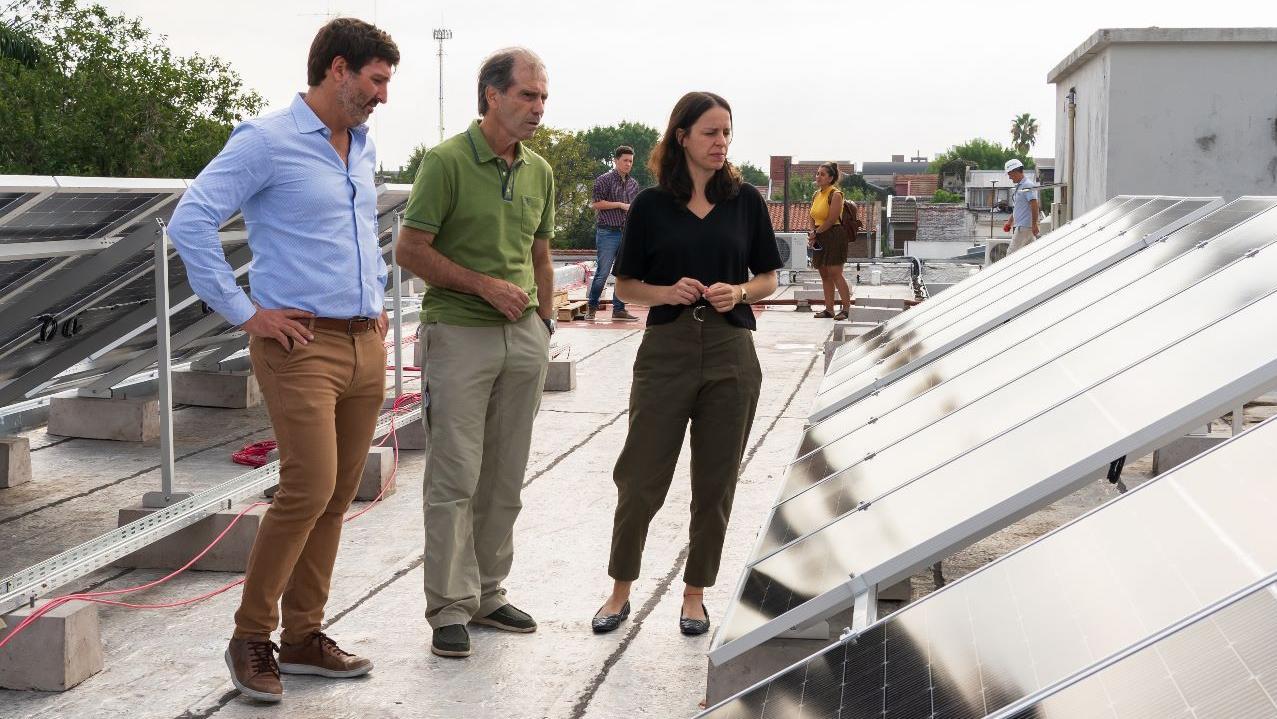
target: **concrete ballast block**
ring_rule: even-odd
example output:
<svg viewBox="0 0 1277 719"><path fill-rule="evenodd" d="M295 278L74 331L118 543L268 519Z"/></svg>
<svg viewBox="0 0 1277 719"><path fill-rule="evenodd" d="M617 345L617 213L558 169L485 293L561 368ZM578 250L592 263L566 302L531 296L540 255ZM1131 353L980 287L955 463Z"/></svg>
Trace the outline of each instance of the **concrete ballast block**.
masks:
<svg viewBox="0 0 1277 719"><path fill-rule="evenodd" d="M173 569L182 566L211 543L244 508L240 507L221 511L116 561L113 565L121 567ZM212 550L192 566L194 570L237 572L244 572L266 506L261 506L246 513ZM117 526L123 526L159 510L135 506L119 510Z"/></svg>
<svg viewBox="0 0 1277 719"><path fill-rule="evenodd" d="M159 412L157 399L143 398L107 399L81 397L53 397L50 402L50 412L47 430L50 434L73 437L122 441L143 442L159 438Z"/></svg>
<svg viewBox="0 0 1277 719"><path fill-rule="evenodd" d="M544 391L570 391L576 388L576 359L555 359L549 361L544 385Z"/></svg>
<svg viewBox="0 0 1277 719"><path fill-rule="evenodd" d="M869 322L880 323L891 319L897 316L901 311L897 309L882 307L853 306L850 318L852 322Z"/></svg>
<svg viewBox="0 0 1277 719"><path fill-rule="evenodd" d="M1223 436L1205 436L1187 435L1176 440L1165 446L1154 451L1153 456L1152 473L1155 477L1187 461L1229 439Z"/></svg>
<svg viewBox="0 0 1277 719"><path fill-rule="evenodd" d="M181 404L208 407L243 409L260 405L262 401L262 394L255 376L250 372L216 372L180 371L172 373L173 383L173 400L175 404Z"/></svg>
<svg viewBox="0 0 1277 719"><path fill-rule="evenodd" d="M383 499L394 493L396 487L391 483L395 469L395 456L393 448L388 446L370 447L355 500L360 501L372 501L380 495Z"/></svg>
<svg viewBox="0 0 1277 719"><path fill-rule="evenodd" d="M89 602L72 601L52 610L31 624L0 651L0 688L18 690L63 691L70 689L103 669L104 661L97 606ZM16 626L33 612L33 608L25 607L0 617L6 628L0 630L0 638L7 636ZM37 608L48 603L38 602Z"/></svg>
<svg viewBox="0 0 1277 719"><path fill-rule="evenodd" d="M29 439L24 437L1 437L0 442L0 488L7 488L26 483L30 480L31 472Z"/></svg>

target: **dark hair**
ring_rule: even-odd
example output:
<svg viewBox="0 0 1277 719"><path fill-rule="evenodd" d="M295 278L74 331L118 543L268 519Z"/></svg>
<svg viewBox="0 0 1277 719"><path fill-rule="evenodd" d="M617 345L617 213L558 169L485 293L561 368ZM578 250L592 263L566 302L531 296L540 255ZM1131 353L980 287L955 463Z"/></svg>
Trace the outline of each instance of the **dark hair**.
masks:
<svg viewBox="0 0 1277 719"><path fill-rule="evenodd" d="M824 169L832 176L831 185L836 184L841 175L838 165L834 162L830 161L821 163L819 167Z"/></svg>
<svg viewBox="0 0 1277 719"><path fill-rule="evenodd" d="M483 61L478 76L478 112L480 116L485 116L489 108L485 91L487 87L491 87L502 93L506 92L513 83L513 74L518 58L526 59L536 69L544 69L544 64L536 53L521 47L512 47L496 51Z"/></svg>
<svg viewBox="0 0 1277 719"><path fill-rule="evenodd" d="M713 93L697 91L685 94L676 104L671 114L666 131L650 156L648 166L656 176L658 185L684 203L691 199L693 188L691 177L686 162L686 154L678 140L677 129L687 132L704 113L713 108L720 107L726 110L731 118L731 108L725 99ZM730 162L725 162L723 167L716 171L707 184L705 191L707 200L713 204L734 198L740 190L741 175Z"/></svg>
<svg viewBox="0 0 1277 719"><path fill-rule="evenodd" d="M627 154L630 155L634 155L635 153L634 149L627 145L619 145L613 152L614 159L618 159L622 156Z"/></svg>
<svg viewBox="0 0 1277 719"><path fill-rule="evenodd" d="M399 50L389 34L375 26L355 18L344 17L331 20L318 31L310 48L307 64L308 86L321 85L335 57L344 57L349 68L357 74L370 61L376 59L383 60L392 66L397 66L400 60Z"/></svg>

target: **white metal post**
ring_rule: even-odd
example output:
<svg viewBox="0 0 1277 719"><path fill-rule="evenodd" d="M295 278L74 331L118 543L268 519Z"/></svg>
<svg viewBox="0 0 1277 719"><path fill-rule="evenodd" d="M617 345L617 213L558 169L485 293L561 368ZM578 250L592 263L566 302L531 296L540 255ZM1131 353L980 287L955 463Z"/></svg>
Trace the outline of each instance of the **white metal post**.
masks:
<svg viewBox="0 0 1277 719"><path fill-rule="evenodd" d="M161 491L157 492L146 492L143 497L143 507L161 508L190 497L190 493L174 494L173 489L174 462L172 420L172 392L168 273L168 242L167 227L163 220L156 219L158 227L154 262L156 317L157 384L159 397Z"/></svg>
<svg viewBox="0 0 1277 719"><path fill-rule="evenodd" d="M397 260L397 248L400 232L402 216L401 212L395 212L392 226L391 261L393 310L393 347L395 387L396 400L404 394L403 379L403 359L402 300L402 272Z"/></svg>

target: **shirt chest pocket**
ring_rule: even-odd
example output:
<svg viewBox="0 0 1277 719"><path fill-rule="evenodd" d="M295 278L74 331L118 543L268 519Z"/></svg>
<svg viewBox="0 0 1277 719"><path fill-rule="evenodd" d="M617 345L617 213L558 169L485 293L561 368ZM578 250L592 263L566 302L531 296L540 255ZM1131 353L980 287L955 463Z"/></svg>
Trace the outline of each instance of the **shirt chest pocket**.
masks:
<svg viewBox="0 0 1277 719"><path fill-rule="evenodd" d="M545 202L543 198L528 196L522 196L521 225L522 233L526 236L534 237L541 223Z"/></svg>

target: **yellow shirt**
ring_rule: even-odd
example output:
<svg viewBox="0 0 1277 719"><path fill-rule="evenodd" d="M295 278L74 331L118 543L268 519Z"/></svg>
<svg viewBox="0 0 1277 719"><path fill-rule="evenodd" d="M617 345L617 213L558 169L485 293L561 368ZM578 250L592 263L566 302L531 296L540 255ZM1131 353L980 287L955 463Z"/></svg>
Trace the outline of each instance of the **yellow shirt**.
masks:
<svg viewBox="0 0 1277 719"><path fill-rule="evenodd" d="M814 223L814 227L819 228L825 221L828 215L830 207L830 202L833 192L839 188L831 184L830 186L817 192L813 199L810 211L810 215ZM840 218L835 218L834 225L840 224Z"/></svg>

